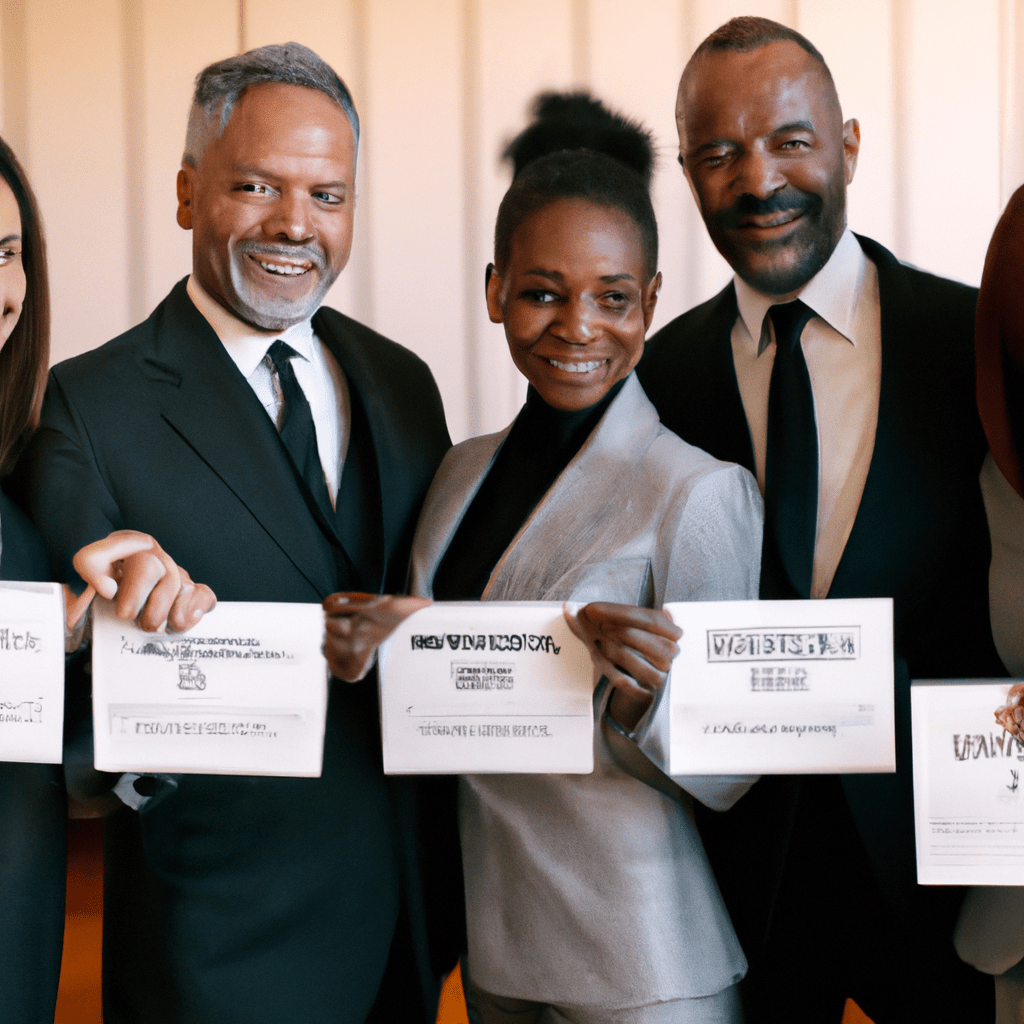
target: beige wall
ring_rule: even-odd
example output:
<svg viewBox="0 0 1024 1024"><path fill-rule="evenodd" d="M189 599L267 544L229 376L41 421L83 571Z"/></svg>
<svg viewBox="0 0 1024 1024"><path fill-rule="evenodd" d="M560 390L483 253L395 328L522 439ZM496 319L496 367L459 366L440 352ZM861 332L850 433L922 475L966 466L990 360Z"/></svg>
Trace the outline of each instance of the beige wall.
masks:
<svg viewBox="0 0 1024 1024"><path fill-rule="evenodd" d="M332 62L354 91L365 129L358 181L357 240L351 261L328 301L422 354L438 377L454 437L500 428L512 417L524 392L497 329L486 320L481 293L494 215L508 176L497 157L503 142L524 124L527 101L540 89L586 85L625 112L642 116L657 133L661 167L656 185L665 284L655 327L718 289L728 270L709 244L677 165L672 111L676 81L686 57L703 36L735 13L765 14L802 30L819 46L833 69L846 115L860 118L863 142L859 169L850 194L850 223L921 267L977 284L988 238L1004 201L1024 175L1024 0L774 0L288 0L0 0L0 128L28 168L41 200L50 243L54 298L54 359L61 359L101 343L143 317L190 266L190 237L175 226L174 186L193 75L208 62L253 46L295 38Z"/></svg>

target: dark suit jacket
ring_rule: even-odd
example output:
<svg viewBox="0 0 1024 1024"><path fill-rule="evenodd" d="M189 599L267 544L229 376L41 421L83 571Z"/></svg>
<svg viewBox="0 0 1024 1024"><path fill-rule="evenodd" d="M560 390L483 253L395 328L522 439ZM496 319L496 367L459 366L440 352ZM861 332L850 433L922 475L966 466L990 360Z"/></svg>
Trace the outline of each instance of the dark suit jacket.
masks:
<svg viewBox="0 0 1024 1024"><path fill-rule="evenodd" d="M896 703L897 775L843 777L843 789L878 885L896 916L918 915L920 899L949 899L916 886L909 716L909 678L1004 675L991 638L988 614L987 575L990 550L978 478L986 447L974 401L973 327L977 290L902 265L882 245L858 236L861 246L878 271L881 310L882 374L876 441L861 503L828 597L893 596L897 681ZM730 335L738 311L732 283L718 295L668 324L649 341L638 374L666 426L717 457L755 469L752 445L733 364ZM750 875L749 849L723 836L720 855L734 864L714 863L726 891L730 872ZM727 901L741 931L750 890ZM706 821L702 830L711 851L718 822ZM746 932L747 947L772 940ZM770 897L770 884L763 884L758 898ZM940 929L953 910L942 910ZM827 866L836 862L822 851ZM817 941L808 927L807 942Z"/></svg>
<svg viewBox="0 0 1024 1024"><path fill-rule="evenodd" d="M0 762L0 1024L52 1024L58 986L64 922L67 806L60 765ZM47 580L49 573L45 549L37 531L18 508L0 490L0 580Z"/></svg>
<svg viewBox="0 0 1024 1024"><path fill-rule="evenodd" d="M402 935L394 947L412 956L402 988L407 1019L432 1018L430 968L422 943L405 941L409 922L422 932L423 912L419 898L402 903L400 895L419 892L411 818L417 812L407 784L385 780L381 770L376 690L371 680L358 686L332 682L321 779L182 776L176 791L139 815L123 811L109 821L107 833L105 966L105 1018L108 1023L363 1022L375 998L401 911ZM307 505L274 425L205 320L189 301L182 281L146 321L96 351L69 360L52 370L39 431L23 461L25 493L49 548L56 578L76 579L70 560L77 548L121 527L152 533L175 560L224 600L314 602L352 582L339 575L330 543ZM383 517L380 588L402 589L416 513L439 461L450 444L438 391L427 367L413 354L335 311L323 308L314 318L315 333L331 348L368 420L381 494L366 494L366 513Z"/></svg>

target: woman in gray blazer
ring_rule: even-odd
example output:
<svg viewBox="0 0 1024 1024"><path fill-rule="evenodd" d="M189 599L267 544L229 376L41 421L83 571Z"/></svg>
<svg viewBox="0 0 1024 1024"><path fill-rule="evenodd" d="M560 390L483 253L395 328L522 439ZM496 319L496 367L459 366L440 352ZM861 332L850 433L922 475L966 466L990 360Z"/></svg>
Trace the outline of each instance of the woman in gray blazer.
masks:
<svg viewBox="0 0 1024 1024"><path fill-rule="evenodd" d="M570 623L591 650L600 680L595 690L595 772L590 775L478 775L460 779L459 818L466 883L468 950L462 972L472 1022L569 1021L593 1024L740 1020L736 985L747 969L687 808L691 796L725 810L751 785L752 778L667 778L662 769L667 757L667 702L658 699L680 634L660 608L668 601L756 598L760 557L761 505L755 481L744 469L716 461L664 429L633 373L658 299L657 229L648 191L653 160L648 133L612 115L588 96L542 96L535 123L509 147L518 171L500 207L486 293L490 318L503 324L513 360L531 383L525 407L508 430L457 445L446 457L430 489L417 527L412 564L412 593L434 599L590 601ZM329 597L328 658L335 674L352 675L391 619L416 606L383 599L357 622ZM353 636L372 641L354 655Z"/></svg>

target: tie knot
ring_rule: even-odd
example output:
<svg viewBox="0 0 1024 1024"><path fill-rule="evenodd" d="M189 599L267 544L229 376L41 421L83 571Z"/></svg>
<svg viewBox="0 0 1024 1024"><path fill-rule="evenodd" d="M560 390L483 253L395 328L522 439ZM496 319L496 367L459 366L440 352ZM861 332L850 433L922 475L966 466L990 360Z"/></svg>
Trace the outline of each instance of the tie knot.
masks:
<svg viewBox="0 0 1024 1024"><path fill-rule="evenodd" d="M267 352L267 355L274 365L280 375L284 367L290 368L290 359L297 354L296 350L279 338L272 343Z"/></svg>
<svg viewBox="0 0 1024 1024"><path fill-rule="evenodd" d="M802 331L811 318L815 316L814 311L799 299L787 303L772 305L767 312L773 323L777 349L790 353L797 347Z"/></svg>

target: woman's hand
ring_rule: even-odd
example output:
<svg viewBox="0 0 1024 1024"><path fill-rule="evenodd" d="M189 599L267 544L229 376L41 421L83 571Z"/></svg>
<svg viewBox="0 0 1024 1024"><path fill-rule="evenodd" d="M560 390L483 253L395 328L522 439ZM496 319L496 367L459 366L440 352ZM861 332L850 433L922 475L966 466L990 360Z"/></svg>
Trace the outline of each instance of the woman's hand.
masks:
<svg viewBox="0 0 1024 1024"><path fill-rule="evenodd" d="M672 661L678 652L677 640L683 635L666 611L605 602L586 604L573 616L566 607L563 611L570 628L587 646L597 670L608 679L614 690L609 706L612 718L628 731L632 731L650 706L656 693L665 683Z"/></svg>
<svg viewBox="0 0 1024 1024"><path fill-rule="evenodd" d="M152 536L133 530L120 530L82 548L73 558L75 569L88 586L79 597L71 596L67 603L67 622L69 631L73 633L82 626L85 614L95 594L115 601L118 618L134 620L146 631L182 631L189 628L216 605L216 598L210 587L194 583L188 573L174 562Z"/></svg>
<svg viewBox="0 0 1024 1024"><path fill-rule="evenodd" d="M323 651L332 675L352 683L363 678L372 664L378 647L409 615L431 603L428 599L403 596L377 595L350 592L330 594L321 604L326 614Z"/></svg>

